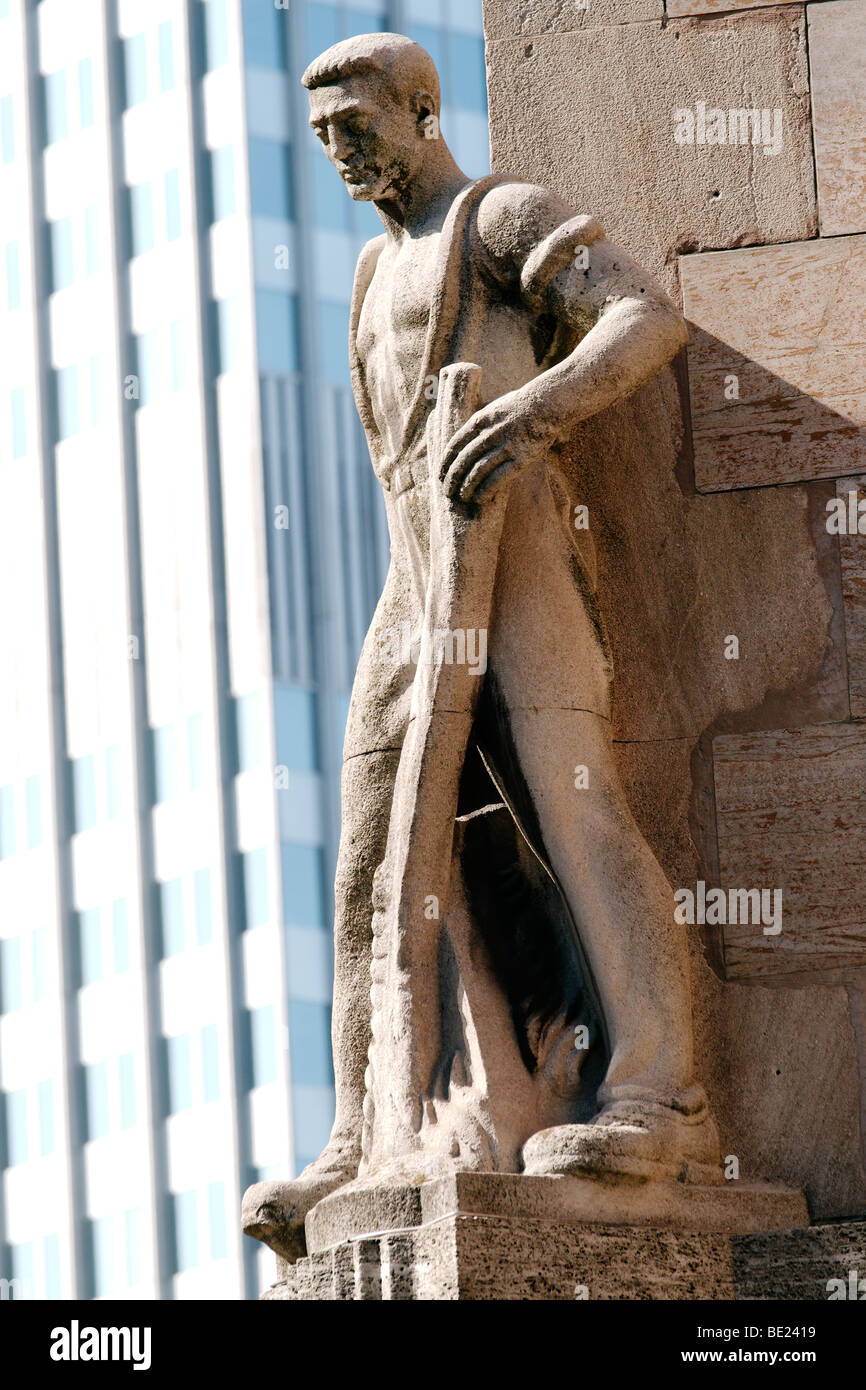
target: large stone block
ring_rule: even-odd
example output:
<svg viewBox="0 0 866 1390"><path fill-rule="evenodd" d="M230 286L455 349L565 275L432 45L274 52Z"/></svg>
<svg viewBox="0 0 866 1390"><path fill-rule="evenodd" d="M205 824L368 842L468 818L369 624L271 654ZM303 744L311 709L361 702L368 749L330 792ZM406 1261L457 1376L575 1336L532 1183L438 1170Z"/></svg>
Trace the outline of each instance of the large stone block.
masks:
<svg viewBox="0 0 866 1390"><path fill-rule="evenodd" d="M834 0L808 6L809 59L819 214L822 235L830 235L866 232L866 4L861 0Z"/></svg>
<svg viewBox="0 0 866 1390"><path fill-rule="evenodd" d="M699 490L751 487L858 472L866 466L866 235L682 257L683 309L692 327L688 353L696 484Z"/></svg>
<svg viewBox="0 0 866 1390"><path fill-rule="evenodd" d="M844 604L849 690L851 714L855 719L866 718L866 534L861 534L860 525L866 532L866 516L857 519L858 527L856 532L848 525L849 519L853 520L851 505L851 493L855 508L866 510L866 476L838 479L836 486L837 495L844 503L846 530L840 533L841 573Z"/></svg>
<svg viewBox="0 0 866 1390"><path fill-rule="evenodd" d="M805 16L799 7L744 12L733 24L728 17L610 25L565 34L549 33L532 38L491 38L487 45L488 79L495 170L526 171L526 151L532 149L533 176L600 218L607 231L676 291L677 252L792 240L815 235L816 215L805 40ZM757 110L780 114L781 148L773 155L771 145L700 143L710 109L736 113ZM675 130L684 126L674 113L686 109L695 115L694 144L676 143ZM489 17L504 16L512 7L505 0L488 6Z"/></svg>
<svg viewBox="0 0 866 1390"><path fill-rule="evenodd" d="M511 0L504 4L497 0L484 0L484 29L488 39L532 36L551 32L566 33L584 28L637 22L644 20L662 18L664 14L664 0L581 0L533 0Z"/></svg>
<svg viewBox="0 0 866 1390"><path fill-rule="evenodd" d="M866 728L852 723L719 737L714 742L720 880L722 889L764 889L783 892L781 931L756 921L727 923L724 929L725 971L732 978L822 971L866 965L866 906L862 889L866 872Z"/></svg>
<svg viewBox="0 0 866 1390"><path fill-rule="evenodd" d="M667 0L667 14L671 17L718 14L722 12L734 12L771 6L801 3L801 0Z"/></svg>

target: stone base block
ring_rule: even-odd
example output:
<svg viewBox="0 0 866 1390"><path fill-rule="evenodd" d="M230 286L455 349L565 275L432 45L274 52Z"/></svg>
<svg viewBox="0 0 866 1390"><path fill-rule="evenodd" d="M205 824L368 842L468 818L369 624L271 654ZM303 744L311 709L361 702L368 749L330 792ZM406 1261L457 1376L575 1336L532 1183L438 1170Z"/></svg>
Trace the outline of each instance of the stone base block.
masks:
<svg viewBox="0 0 866 1390"><path fill-rule="evenodd" d="M541 1178L496 1174L458 1174L419 1185L354 1183L325 1199L307 1216L307 1255L292 1266L278 1260L278 1282L263 1296L270 1300L651 1300L826 1299L828 1279L847 1279L850 1269L866 1270L866 1221L810 1227L802 1194L766 1184L690 1189L687 1184L607 1184L580 1178Z"/></svg>

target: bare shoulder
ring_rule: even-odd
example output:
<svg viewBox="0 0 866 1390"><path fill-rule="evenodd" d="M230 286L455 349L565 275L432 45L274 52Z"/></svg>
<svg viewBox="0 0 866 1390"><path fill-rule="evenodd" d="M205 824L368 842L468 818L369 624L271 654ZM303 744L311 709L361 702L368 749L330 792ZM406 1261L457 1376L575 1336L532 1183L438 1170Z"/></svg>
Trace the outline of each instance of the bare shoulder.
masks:
<svg viewBox="0 0 866 1390"><path fill-rule="evenodd" d="M479 202L476 223L477 236L493 264L502 274L519 274L530 252L555 229L575 216L575 211L560 197L546 188L516 179L494 185Z"/></svg>

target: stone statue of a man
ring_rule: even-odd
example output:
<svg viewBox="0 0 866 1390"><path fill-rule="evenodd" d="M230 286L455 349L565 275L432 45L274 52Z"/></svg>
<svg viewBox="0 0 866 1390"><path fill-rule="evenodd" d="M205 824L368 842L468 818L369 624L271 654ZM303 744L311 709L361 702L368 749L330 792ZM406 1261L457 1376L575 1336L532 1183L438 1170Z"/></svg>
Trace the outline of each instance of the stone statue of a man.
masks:
<svg viewBox="0 0 866 1390"><path fill-rule="evenodd" d="M648 274L551 192L509 176L471 181L460 171L439 130L440 84L430 56L404 36L376 33L338 43L307 67L311 126L353 199L373 202L385 229L358 258L351 319L350 353L356 401L385 498L391 539L391 568L357 670L345 740L342 836L336 882L334 1052L337 1105L333 1134L322 1156L291 1183L259 1184L246 1197L246 1228L284 1254L301 1253L297 1227L316 1200L361 1175L398 1174L417 1180L446 1166L648 1179L714 1171L719 1140L695 1076L686 945L666 879L635 824L616 773L611 744L611 667L604 630L558 454L577 424L642 387L668 363L687 339L683 318Z"/></svg>

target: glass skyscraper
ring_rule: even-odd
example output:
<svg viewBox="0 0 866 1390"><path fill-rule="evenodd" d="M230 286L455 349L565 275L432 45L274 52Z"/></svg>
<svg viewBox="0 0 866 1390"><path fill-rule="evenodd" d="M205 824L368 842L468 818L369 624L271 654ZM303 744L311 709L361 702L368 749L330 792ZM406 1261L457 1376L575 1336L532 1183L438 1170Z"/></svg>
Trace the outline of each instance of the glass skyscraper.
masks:
<svg viewBox="0 0 866 1390"><path fill-rule="evenodd" d="M341 741L354 666L388 561L383 511L349 388L346 337L353 266L361 244L382 229L371 208L353 204L308 131L300 71L321 50L348 34L388 28L415 36L435 57L443 80L443 132L469 175L485 173L488 155L480 0L354 0L353 5L277 0L0 0L0 1098L0 1274L20 1297L234 1298L254 1295L271 1277L271 1257L239 1233L239 1194L256 1177L291 1175L319 1152L331 1127L331 883L338 832Z"/></svg>

